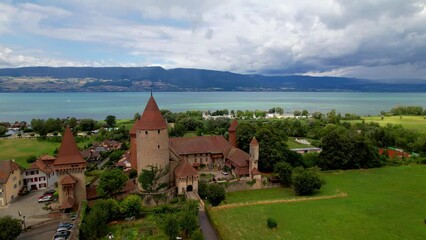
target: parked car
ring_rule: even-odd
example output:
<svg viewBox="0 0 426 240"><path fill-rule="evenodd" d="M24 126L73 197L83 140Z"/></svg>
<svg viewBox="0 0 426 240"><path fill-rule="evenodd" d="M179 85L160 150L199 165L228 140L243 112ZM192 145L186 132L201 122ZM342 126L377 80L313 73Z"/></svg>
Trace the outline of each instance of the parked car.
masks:
<svg viewBox="0 0 426 240"><path fill-rule="evenodd" d="M52 195L57 191L54 189L50 189L46 191L45 190L44 195L52 194Z"/></svg>
<svg viewBox="0 0 426 240"><path fill-rule="evenodd" d="M61 223L58 225L58 229L61 228L68 228L68 230L72 228L74 225L70 223Z"/></svg>
<svg viewBox="0 0 426 240"><path fill-rule="evenodd" d="M53 194L45 194L41 196L40 195L39 199L43 198L47 196L49 196L53 198Z"/></svg>
<svg viewBox="0 0 426 240"><path fill-rule="evenodd" d="M52 201L53 200L53 196L47 195L48 196L43 196L43 197L38 199L38 201L39 203Z"/></svg>
<svg viewBox="0 0 426 240"><path fill-rule="evenodd" d="M56 232L69 231L70 231L71 228L65 227L58 227L58 230L57 228Z"/></svg>
<svg viewBox="0 0 426 240"><path fill-rule="evenodd" d="M225 171L221 172L224 174L222 175L228 175L229 173Z"/></svg>
<svg viewBox="0 0 426 240"><path fill-rule="evenodd" d="M58 231L60 232L56 232L54 236L54 239L61 237L68 238L69 234L70 236L70 231Z"/></svg>

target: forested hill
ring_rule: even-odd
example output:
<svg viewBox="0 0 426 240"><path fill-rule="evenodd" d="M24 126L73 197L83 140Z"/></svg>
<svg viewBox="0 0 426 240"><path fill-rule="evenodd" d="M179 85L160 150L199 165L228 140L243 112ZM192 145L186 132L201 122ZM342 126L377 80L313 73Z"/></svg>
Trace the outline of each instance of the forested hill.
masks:
<svg viewBox="0 0 426 240"><path fill-rule="evenodd" d="M22 68L14 68L0 69L0 91L4 92L13 91L145 91L150 90L152 86L158 91L379 91L402 92L426 92L426 84L389 84L350 78L300 76L296 75L288 76L271 76L238 74L229 72L198 69L186 69L180 68L167 70L159 67L58 67L26 67Z"/></svg>

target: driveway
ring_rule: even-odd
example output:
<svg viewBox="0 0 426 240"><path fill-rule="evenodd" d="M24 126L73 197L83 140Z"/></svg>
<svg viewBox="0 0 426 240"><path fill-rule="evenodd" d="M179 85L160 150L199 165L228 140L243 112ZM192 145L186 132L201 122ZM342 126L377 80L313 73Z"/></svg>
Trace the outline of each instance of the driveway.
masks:
<svg viewBox="0 0 426 240"><path fill-rule="evenodd" d="M24 196L21 196L15 201L11 204L0 208L0 217L5 217L3 216L9 215L14 218L23 219L22 215L25 216L25 223L27 227L36 224L43 222L50 219L48 215L50 210L44 210L43 207L47 204L43 203L38 203L38 199L46 190L40 190L38 191L33 191L28 194ZM22 216L19 216L19 212L20 212Z"/></svg>

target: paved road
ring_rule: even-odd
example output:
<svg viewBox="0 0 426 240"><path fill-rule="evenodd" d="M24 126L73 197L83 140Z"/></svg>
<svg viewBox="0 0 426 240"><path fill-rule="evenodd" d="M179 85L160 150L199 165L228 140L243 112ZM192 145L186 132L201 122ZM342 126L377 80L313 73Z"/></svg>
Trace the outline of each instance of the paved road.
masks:
<svg viewBox="0 0 426 240"><path fill-rule="evenodd" d="M50 219L48 215L49 211L42 208L45 206L45 203L38 203L38 197L42 195L45 190L40 190L38 191L32 191L27 195L21 196L15 201L11 204L0 208L0 217L8 215L12 216L14 218L23 219L19 215L19 211L24 216L26 216L26 225L29 226L43 222Z"/></svg>
<svg viewBox="0 0 426 240"><path fill-rule="evenodd" d="M55 233L57 228L60 221L59 218L57 221L35 228L21 234L17 239L20 240L45 240L52 239Z"/></svg>
<svg viewBox="0 0 426 240"><path fill-rule="evenodd" d="M215 231L214 231L213 227L210 222L204 209L202 209L199 211L198 218L199 216L199 221L203 235L205 240L218 240L218 238Z"/></svg>

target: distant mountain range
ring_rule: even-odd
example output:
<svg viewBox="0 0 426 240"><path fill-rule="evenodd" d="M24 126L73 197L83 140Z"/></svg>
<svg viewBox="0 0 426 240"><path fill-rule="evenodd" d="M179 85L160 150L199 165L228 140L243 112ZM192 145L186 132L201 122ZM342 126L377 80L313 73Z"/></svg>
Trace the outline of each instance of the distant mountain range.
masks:
<svg viewBox="0 0 426 240"><path fill-rule="evenodd" d="M70 91L148 91L152 88L156 91L357 91L380 92L426 92L426 83L383 83L352 78L332 77L318 77L294 75L288 76L272 76L239 74L223 71L216 71L200 69L189 69L179 68L166 70L160 67L58 67L24 67L22 68L10 68L0 69L0 92L47 92Z"/></svg>

